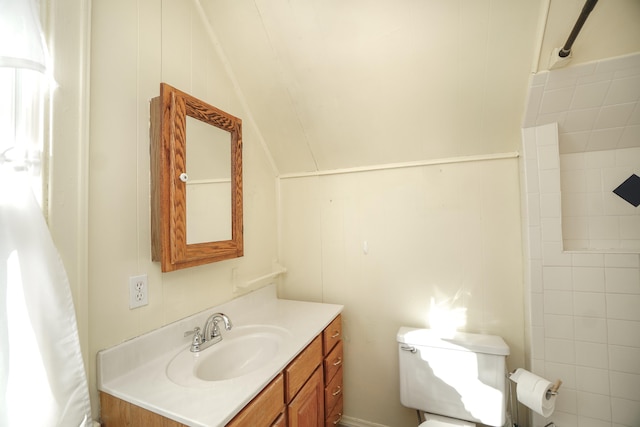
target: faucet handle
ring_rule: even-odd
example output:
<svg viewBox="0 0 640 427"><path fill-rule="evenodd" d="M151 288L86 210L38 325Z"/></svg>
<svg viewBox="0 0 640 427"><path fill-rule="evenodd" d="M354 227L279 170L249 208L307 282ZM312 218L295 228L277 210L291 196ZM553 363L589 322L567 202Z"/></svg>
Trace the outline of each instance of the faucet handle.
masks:
<svg viewBox="0 0 640 427"><path fill-rule="evenodd" d="M219 321L218 318L214 318L212 322L212 328L209 336L206 337L207 340L221 336L220 330L218 324Z"/></svg>
<svg viewBox="0 0 640 427"><path fill-rule="evenodd" d="M193 330L187 331L184 333L184 337L189 337L187 336L193 335L193 344L200 344L202 343L202 339L201 328L196 326Z"/></svg>
<svg viewBox="0 0 640 427"><path fill-rule="evenodd" d="M186 337L193 334L197 334L200 332L201 328L196 326L194 329L187 331L184 332L184 337Z"/></svg>
<svg viewBox="0 0 640 427"><path fill-rule="evenodd" d="M195 327L193 330L187 331L184 334L185 338L193 333L193 337L190 349L191 352L196 352L200 351L200 347L203 343L203 341L204 341L202 336L200 327Z"/></svg>

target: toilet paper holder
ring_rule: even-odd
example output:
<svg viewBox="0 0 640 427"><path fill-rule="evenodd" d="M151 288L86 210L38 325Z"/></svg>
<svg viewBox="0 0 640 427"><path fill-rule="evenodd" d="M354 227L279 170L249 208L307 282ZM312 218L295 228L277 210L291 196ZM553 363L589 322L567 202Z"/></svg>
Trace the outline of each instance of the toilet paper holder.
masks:
<svg viewBox="0 0 640 427"><path fill-rule="evenodd" d="M558 395L558 391L561 385L562 385L562 381L558 378L552 385L546 393L546 399L549 400L552 396L556 396ZM515 382L511 377L516 371L517 369L509 373L508 377L510 381Z"/></svg>
<svg viewBox="0 0 640 427"><path fill-rule="evenodd" d="M518 384L517 380L518 376L513 377L518 369L516 369L506 375L509 380L509 401L512 412L515 410L515 415L516 421L513 427L520 427L519 418L518 401L521 401L514 395L517 393L512 391L512 384ZM556 381L549 386L545 393L544 398L547 402L552 404L551 399L556 397L558 395L558 391L562 383L561 379L557 379ZM524 404L538 413L542 413L525 403Z"/></svg>
<svg viewBox="0 0 640 427"><path fill-rule="evenodd" d="M546 393L546 399L550 399L551 396L555 396L558 394L558 390L563 382L559 379L557 379Z"/></svg>

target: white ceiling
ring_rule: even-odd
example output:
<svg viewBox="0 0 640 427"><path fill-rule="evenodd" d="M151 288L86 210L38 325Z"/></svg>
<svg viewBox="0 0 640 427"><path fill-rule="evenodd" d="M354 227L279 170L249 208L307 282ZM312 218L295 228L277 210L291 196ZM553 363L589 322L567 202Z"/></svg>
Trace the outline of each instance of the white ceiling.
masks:
<svg viewBox="0 0 640 427"><path fill-rule="evenodd" d="M232 0L200 0L205 17L217 39L254 119L281 174L514 151L519 147L521 122L536 41L539 1L487 0Z"/></svg>

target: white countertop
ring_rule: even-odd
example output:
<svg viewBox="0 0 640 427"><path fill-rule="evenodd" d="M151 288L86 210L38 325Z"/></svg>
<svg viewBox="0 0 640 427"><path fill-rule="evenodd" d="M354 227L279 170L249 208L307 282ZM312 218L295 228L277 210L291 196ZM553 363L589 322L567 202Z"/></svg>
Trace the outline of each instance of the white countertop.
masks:
<svg viewBox="0 0 640 427"><path fill-rule="evenodd" d="M189 426L213 427L225 425L304 349L344 308L340 305L277 299L274 284L259 290L143 335L98 353L98 389L128 402ZM252 373L237 378L212 382L196 388L180 386L170 380L166 374L167 365L177 354L190 346L191 336L183 338L184 332L198 326L202 328L207 317L216 312L223 312L231 319L234 327L257 324L278 326L287 329L292 337L283 343L283 349L274 360Z"/></svg>

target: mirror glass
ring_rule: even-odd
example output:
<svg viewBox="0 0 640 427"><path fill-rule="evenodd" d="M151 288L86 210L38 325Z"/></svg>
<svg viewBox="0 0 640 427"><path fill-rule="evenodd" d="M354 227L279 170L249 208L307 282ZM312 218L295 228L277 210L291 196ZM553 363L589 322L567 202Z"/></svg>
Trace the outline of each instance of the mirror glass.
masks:
<svg viewBox="0 0 640 427"><path fill-rule="evenodd" d="M186 184L186 215L187 223L186 236L187 244L193 244L214 241L232 240L231 147L231 137L229 132L203 122L187 115L186 124L186 171L188 178Z"/></svg>

